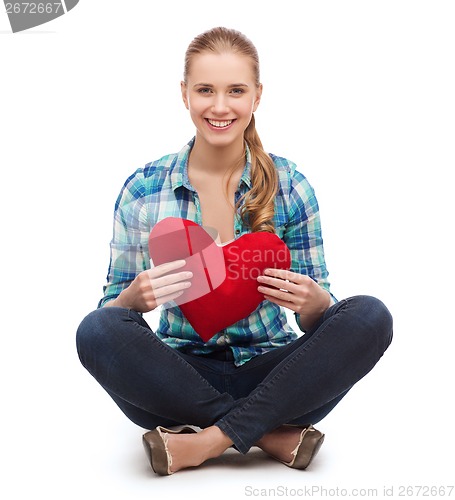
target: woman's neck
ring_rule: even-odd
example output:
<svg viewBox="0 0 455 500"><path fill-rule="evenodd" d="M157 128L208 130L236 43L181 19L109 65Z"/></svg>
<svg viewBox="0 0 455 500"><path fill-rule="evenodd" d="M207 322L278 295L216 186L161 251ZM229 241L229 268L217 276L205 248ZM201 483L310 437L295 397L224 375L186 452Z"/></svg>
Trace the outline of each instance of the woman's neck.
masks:
<svg viewBox="0 0 455 500"><path fill-rule="evenodd" d="M243 169L244 165L243 159L244 155L244 141L226 146L214 146L197 137L190 154L189 165L194 172L205 174L223 175L234 168L237 165ZM240 160L243 163L239 164Z"/></svg>

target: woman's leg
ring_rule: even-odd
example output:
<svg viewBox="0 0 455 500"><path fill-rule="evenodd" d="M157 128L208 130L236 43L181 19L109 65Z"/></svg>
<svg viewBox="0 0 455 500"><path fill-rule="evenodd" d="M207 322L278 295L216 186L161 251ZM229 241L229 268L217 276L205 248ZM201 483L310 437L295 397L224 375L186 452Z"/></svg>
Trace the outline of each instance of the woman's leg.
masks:
<svg viewBox="0 0 455 500"><path fill-rule="evenodd" d="M283 358L248 396L238 400L232 409L215 423L235 444L237 449L244 453L268 433L286 423L314 423L324 417L350 388L371 370L386 350L392 340L392 317L383 303L377 299L367 296L357 296L338 302L326 312L317 328L308 336L304 336L284 348L279 354Z"/></svg>
<svg viewBox="0 0 455 500"><path fill-rule="evenodd" d="M384 305L373 297L360 296L344 300L328 310L315 331L276 351L277 363L251 393L235 401L228 394L219 392L202 377L189 363L155 336L137 313L120 309L117 317L95 311L84 320L78 332L78 347L82 363L111 395L159 418L169 418L173 421L185 423L191 422L205 429L197 435L170 435L169 447L175 458L175 470L200 463L212 456L217 456L233 443L240 452L246 453L251 446L265 439L284 423L313 423L324 417L353 385L372 369L387 348L392 338L392 318ZM176 399L171 384L177 379L183 381L181 399ZM140 337L148 338L150 334L154 341L143 342ZM128 416L127 405L118 403ZM205 450L210 443L211 449L208 456ZM131 386L137 387L137 391L130 393ZM143 334L133 340L138 330ZM253 366L256 358L245 365ZM119 316L125 324L120 327ZM162 380L160 384L160 372L163 367ZM126 381L121 373L128 373ZM249 382L256 377L245 377ZM198 402L192 409L192 401ZM116 339L111 339L114 330Z"/></svg>
<svg viewBox="0 0 455 500"><path fill-rule="evenodd" d="M229 394L219 392L206 380L174 349L168 346L157 337L138 313L127 309L110 307L94 310L82 322L78 329L76 338L79 357L84 366L110 395L121 409L133 422L142 427L148 429L161 425L191 424L202 427L207 427L229 412L235 401Z"/></svg>
<svg viewBox="0 0 455 500"><path fill-rule="evenodd" d="M227 448L226 437L230 438L240 452L245 453L254 444L281 460L289 462L299 439L300 429L283 427L285 423L304 425L317 422L326 416L338 403L355 383L371 370L387 348L392 338L392 317L383 303L373 297L359 296L344 300L329 309L314 330L289 345L255 358L239 368L225 366L224 372L236 401L230 412L213 425L196 435L170 435L168 444L173 460L173 471L201 463L208 457L201 452L210 443L218 448L218 455ZM203 377L206 373L205 362L195 360L193 364ZM194 456L199 456L198 462L191 462Z"/></svg>

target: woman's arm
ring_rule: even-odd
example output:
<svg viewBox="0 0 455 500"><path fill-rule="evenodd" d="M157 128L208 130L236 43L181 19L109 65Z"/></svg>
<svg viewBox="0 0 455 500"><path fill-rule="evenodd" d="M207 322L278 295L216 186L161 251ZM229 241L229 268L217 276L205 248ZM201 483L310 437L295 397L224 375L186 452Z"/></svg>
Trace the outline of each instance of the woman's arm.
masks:
<svg viewBox="0 0 455 500"><path fill-rule="evenodd" d="M114 300L133 282L136 276L150 267L143 250L147 247L148 229L144 215L145 210L144 203L144 186L142 170L138 170L127 179L115 203L112 238L110 244L110 258L106 284L103 288L103 297L99 302L98 307L102 307Z"/></svg>
<svg viewBox="0 0 455 500"><path fill-rule="evenodd" d="M116 201L114 214L113 235L110 245L110 259L107 282L103 289L104 295L97 307L114 306L129 308L144 313L152 310L162 303L175 299L190 285L191 273L185 272L167 274L183 266L186 262L182 261L170 262L150 269L150 261L148 253L148 240L150 232L150 224L147 217L146 192L142 168L127 179Z"/></svg>

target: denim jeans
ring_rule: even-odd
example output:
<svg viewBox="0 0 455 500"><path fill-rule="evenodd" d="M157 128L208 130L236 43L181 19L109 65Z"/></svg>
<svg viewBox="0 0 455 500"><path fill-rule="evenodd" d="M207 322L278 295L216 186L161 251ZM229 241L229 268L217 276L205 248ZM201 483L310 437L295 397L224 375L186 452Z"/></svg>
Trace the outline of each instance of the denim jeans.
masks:
<svg viewBox="0 0 455 500"><path fill-rule="evenodd" d="M345 395L353 385L368 373L382 356L392 340L392 318L386 306L376 298L363 295L342 300L328 309L312 330L287 345L257 356L237 368L227 354L224 359L184 354L162 342L150 328L140 314L132 310L114 307L107 307L95 310L83 320L77 331L77 348L81 362L108 393L128 418L145 429L182 424L190 424L203 428L216 424L232 441L236 449L245 454L263 435L284 424L315 424L325 417Z"/></svg>

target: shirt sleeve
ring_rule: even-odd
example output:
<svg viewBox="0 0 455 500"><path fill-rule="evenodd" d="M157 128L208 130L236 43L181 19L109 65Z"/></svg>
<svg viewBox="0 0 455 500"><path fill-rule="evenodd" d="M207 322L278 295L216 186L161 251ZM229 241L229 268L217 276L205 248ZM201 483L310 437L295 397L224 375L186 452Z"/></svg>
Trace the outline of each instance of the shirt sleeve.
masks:
<svg viewBox="0 0 455 500"><path fill-rule="evenodd" d="M329 292L335 304L336 299L331 292L324 252L319 207L314 190L302 173L295 170L292 175L289 196L289 217L284 231L283 238L291 253L291 271L309 276L323 288Z"/></svg>
<svg viewBox="0 0 455 500"><path fill-rule="evenodd" d="M128 287L137 275L150 267L148 255L148 242L149 230L145 205L144 201L145 197L144 181L142 171L139 170L127 179L118 197L115 205L113 227L113 235L110 244L110 259L106 283L103 289L103 296L98 304L98 308L103 307L107 302L116 298L124 289Z"/></svg>

